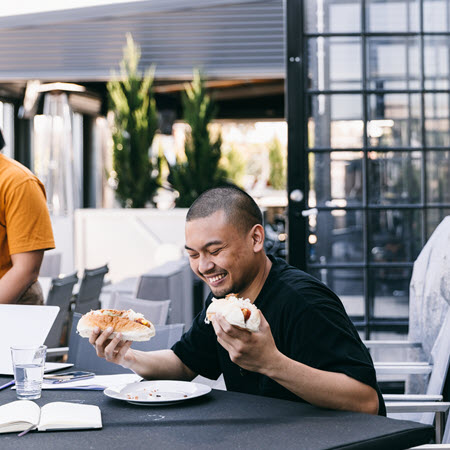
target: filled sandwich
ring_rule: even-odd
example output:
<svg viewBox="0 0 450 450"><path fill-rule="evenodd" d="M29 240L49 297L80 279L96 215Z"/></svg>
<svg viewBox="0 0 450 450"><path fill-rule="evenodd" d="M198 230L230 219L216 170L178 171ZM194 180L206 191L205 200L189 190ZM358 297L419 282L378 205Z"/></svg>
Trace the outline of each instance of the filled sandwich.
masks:
<svg viewBox="0 0 450 450"><path fill-rule="evenodd" d="M112 326L113 332L110 338L114 338L118 333L122 334L121 340L140 341L146 341L155 335L155 329L152 323L141 314L130 310L123 311L111 309L102 309L98 310L92 310L81 317L76 328L81 337L90 337L91 334L95 327L99 327L102 332L108 328Z"/></svg>
<svg viewBox="0 0 450 450"><path fill-rule="evenodd" d="M230 294L223 298L219 299L213 298L211 303L206 312L205 323L209 323L214 320L215 313L221 313L230 324L252 332L256 332L259 331L260 321L260 314L258 308L248 299L240 298L235 294Z"/></svg>

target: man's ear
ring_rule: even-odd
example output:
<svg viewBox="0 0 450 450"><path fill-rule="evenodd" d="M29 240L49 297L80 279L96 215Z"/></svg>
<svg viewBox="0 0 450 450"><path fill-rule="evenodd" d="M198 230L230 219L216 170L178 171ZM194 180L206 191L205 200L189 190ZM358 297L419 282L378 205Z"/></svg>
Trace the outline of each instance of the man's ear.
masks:
<svg viewBox="0 0 450 450"><path fill-rule="evenodd" d="M259 224L257 224L252 227L250 234L252 240L253 248L254 252L257 253L263 250L264 246L265 235L263 226Z"/></svg>

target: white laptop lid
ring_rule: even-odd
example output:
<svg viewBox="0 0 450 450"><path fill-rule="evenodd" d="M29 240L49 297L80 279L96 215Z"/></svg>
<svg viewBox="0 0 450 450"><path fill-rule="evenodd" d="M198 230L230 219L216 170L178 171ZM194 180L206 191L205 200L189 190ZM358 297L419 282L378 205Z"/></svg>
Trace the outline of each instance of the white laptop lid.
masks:
<svg viewBox="0 0 450 450"><path fill-rule="evenodd" d="M55 320L59 310L58 306L17 305L2 305L0 307L0 374L12 375L13 371L11 359L10 346L18 346L42 345L46 338Z"/></svg>

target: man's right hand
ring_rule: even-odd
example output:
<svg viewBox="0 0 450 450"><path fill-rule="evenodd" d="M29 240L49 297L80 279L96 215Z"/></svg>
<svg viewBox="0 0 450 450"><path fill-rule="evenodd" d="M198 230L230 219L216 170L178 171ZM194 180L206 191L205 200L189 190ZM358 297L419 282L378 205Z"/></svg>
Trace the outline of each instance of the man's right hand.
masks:
<svg viewBox="0 0 450 450"><path fill-rule="evenodd" d="M126 368L130 368L136 360L133 350L130 348L133 341L127 341L121 340L122 334L118 333L112 340L110 337L114 330L110 327L103 332L97 326L92 332L89 341L95 348L98 356L110 362L121 365Z"/></svg>
<svg viewBox="0 0 450 450"><path fill-rule="evenodd" d="M131 341L122 341L120 333L111 340L112 328L109 328L102 332L97 326L92 332L89 341L95 348L98 356L103 358L108 361L115 363L132 370L137 374L146 379L166 379L191 381L196 375L193 371L186 366L171 349L166 349L155 351L142 351L131 349Z"/></svg>

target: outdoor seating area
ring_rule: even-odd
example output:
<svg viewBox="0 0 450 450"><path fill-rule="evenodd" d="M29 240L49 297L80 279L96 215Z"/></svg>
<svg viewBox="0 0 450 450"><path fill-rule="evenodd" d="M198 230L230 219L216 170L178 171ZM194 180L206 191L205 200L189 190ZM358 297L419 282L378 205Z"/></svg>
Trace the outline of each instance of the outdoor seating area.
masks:
<svg viewBox="0 0 450 450"><path fill-rule="evenodd" d="M0 4L0 317L0 449L109 449L160 447L164 449L259 449L450 450L450 31L450 0L141 0L28 0Z"/></svg>

